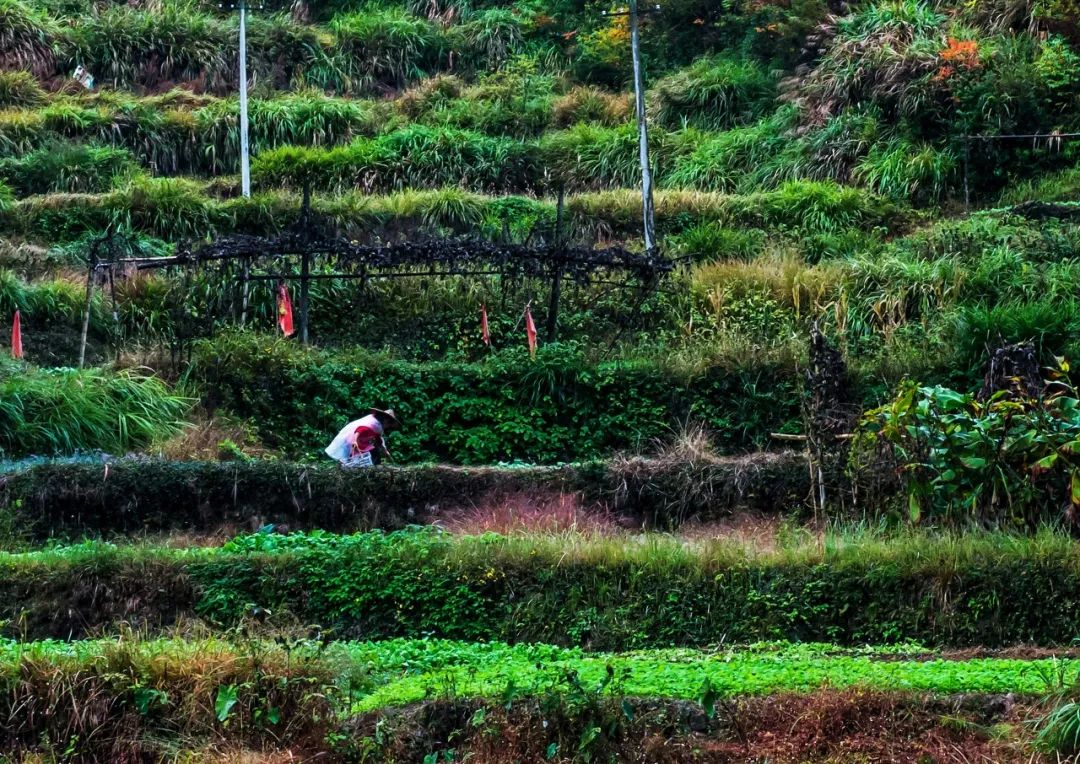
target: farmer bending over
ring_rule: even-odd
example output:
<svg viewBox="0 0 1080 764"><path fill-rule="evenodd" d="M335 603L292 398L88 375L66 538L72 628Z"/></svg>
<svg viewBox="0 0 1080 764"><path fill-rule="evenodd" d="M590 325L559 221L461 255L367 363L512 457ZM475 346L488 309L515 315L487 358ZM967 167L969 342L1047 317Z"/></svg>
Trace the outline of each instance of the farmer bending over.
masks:
<svg viewBox="0 0 1080 764"><path fill-rule="evenodd" d="M349 423L343 428L325 450L326 454L339 462L345 468L364 467L381 463L382 459L390 456L384 437L388 432L398 428L400 424L392 409L383 410L373 408L368 415Z"/></svg>

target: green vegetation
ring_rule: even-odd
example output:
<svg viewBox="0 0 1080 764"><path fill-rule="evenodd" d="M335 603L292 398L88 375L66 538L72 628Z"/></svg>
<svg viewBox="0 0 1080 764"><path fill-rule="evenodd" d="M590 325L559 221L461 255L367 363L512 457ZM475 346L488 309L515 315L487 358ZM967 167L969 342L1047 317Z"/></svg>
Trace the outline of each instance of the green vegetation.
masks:
<svg viewBox="0 0 1080 764"><path fill-rule="evenodd" d="M101 450L121 453L150 444L154 439L165 437L179 430L191 401L173 393L157 378L130 371L107 375L95 370L80 371L65 369L28 371L6 364L0 370L0 455L8 457Z"/></svg>
<svg viewBox="0 0 1080 764"><path fill-rule="evenodd" d="M3 643L0 647L0 709L29 711L5 731L4 745L43 757L158 756L169 752L198 758L221 746L247 746L267 753L276 743L362 762L411 738L398 728L415 718L392 707L406 701L426 701L418 707L426 723L459 728L452 745L467 749L516 726L513 716L542 713L548 721L535 748L600 754L662 725L669 737L722 741L736 736L723 728L726 715L738 712L746 727L770 726L754 699L728 697L768 691L796 691L787 702L862 705L879 724L896 713L911 719L930 710L914 691L935 695L1012 691L1022 698L1039 690L1041 672L1073 665L1043 660L908 661L903 654L866 649L855 655L831 655L827 644L802 647L766 644L706 653L673 650L592 656L547 646L510 647L499 643L476 645L429 640L330 644L311 639L264 640L246 639L145 640L130 637L82 642ZM971 717L994 718L999 714L956 709L953 726L934 724L944 736ZM425 738L416 759L439 754L442 740ZM849 697L833 688L855 686ZM786 664L805 672L802 676L783 669ZM650 719L660 708L664 720Z"/></svg>
<svg viewBox="0 0 1080 764"><path fill-rule="evenodd" d="M600 650L709 645L721 635L735 642L775 639L863 644L914 640L936 645L1068 644L1074 636L1080 574L1077 553L1068 536L1046 533L1030 538L1002 535L934 536L914 534L893 539L838 535L821 542L796 538L769 551L725 540L687 544L677 538L552 536L536 535L456 537L431 530L339 536L320 532L284 535L264 533L234 539L221 548L180 550L93 544L0 556L1 615L22 633L38 637L82 634L125 621L159 629L195 614L221 626L238 624L255 612L279 613L280 623L318 623L340 638L439 637L470 640L541 641ZM71 599L90 582L99 594L92 603Z"/></svg>
<svg viewBox="0 0 1080 764"><path fill-rule="evenodd" d="M308 192L316 222L360 245L487 246L446 239L642 252L641 171L627 17L608 5L562 0L397 0L309 3L251 11L247 26L253 197L240 194L237 14L186 0L111 5L83 0L0 0L0 546L0 626L9 637L106 638L92 642L0 643L0 759L17 761L336 761L502 764L512 761L1033 762L1079 751L1075 643L1080 615L1080 440L1076 364L1080 346L1080 4L1073 0L664 1L640 23L659 252L674 262L662 281L602 270L587 277L552 258L548 273L437 276L438 254L402 272L335 273L333 259L317 257L308 296L310 348L278 334L277 280L301 270L296 257L253 263L255 280L240 285L249 263L173 261L164 269L94 266L94 255L170 258L227 234L264 236L289 231ZM403 426L389 436L392 465L343 472L321 452L337 430L372 406L395 407ZM26 358L8 359L8 335L18 310ZM958 661L906 643L977 649ZM526 312L540 329L535 354L526 347ZM91 90L72 79L78 66L94 76ZM1012 657L971 658L989 646Z"/></svg>

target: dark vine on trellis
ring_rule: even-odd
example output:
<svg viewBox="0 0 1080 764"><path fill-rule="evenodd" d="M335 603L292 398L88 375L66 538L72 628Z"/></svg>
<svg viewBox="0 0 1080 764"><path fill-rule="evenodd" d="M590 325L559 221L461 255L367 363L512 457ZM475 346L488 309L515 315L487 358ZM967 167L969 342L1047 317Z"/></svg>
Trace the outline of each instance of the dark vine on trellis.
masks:
<svg viewBox="0 0 1080 764"><path fill-rule="evenodd" d="M307 191L297 221L282 231L271 235L232 234L219 237L209 243L182 245L174 257L121 257L102 262L95 253L90 270L106 268L111 280L114 269L152 270L170 268L192 270L211 265L221 266L221 276L243 287L245 311L248 285L254 281L300 281L300 340L307 343L309 282L318 279L375 279L412 277L493 276L550 280L548 338L555 338L561 286L564 279L579 285L600 281L620 287L635 288L643 295L655 289L663 277L675 269L674 263L655 250L639 253L617 246L598 248L566 244L557 225L552 241L533 245L533 234L526 243L495 242L476 238L444 238L421 236L403 241L367 244L342 236L332 221L312 213ZM279 272L251 274L253 264L275 263ZM300 258L300 273L289 270L289 258ZM321 265L319 273L311 273L314 265ZM239 264L241 268L228 268L227 264ZM563 218L560 199L559 221Z"/></svg>

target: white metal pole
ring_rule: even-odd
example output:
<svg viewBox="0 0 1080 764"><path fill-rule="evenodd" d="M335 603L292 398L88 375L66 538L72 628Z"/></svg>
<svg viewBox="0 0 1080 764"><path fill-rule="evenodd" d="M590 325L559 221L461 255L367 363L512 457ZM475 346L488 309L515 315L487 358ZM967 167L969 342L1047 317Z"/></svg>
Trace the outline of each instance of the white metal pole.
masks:
<svg viewBox="0 0 1080 764"><path fill-rule="evenodd" d="M244 0L240 0L239 5L239 98L240 120L240 143L242 194L245 198L251 196L250 179L248 125L247 84L246 59L246 8Z"/></svg>
<svg viewBox="0 0 1080 764"><path fill-rule="evenodd" d="M649 162L648 135L645 102L644 78L639 45L638 12L638 0L630 0L629 21L630 19L636 111L639 135L639 148L642 177L642 182L644 243L647 251L651 251L655 245L654 222L654 207L651 168Z"/></svg>
<svg viewBox="0 0 1080 764"><path fill-rule="evenodd" d="M246 9L245 0L239 0L239 91L241 176L242 195L245 199L251 197L248 124L247 83L246 58ZM245 257L242 267L242 286L240 322L242 326L246 323L250 294L250 260Z"/></svg>

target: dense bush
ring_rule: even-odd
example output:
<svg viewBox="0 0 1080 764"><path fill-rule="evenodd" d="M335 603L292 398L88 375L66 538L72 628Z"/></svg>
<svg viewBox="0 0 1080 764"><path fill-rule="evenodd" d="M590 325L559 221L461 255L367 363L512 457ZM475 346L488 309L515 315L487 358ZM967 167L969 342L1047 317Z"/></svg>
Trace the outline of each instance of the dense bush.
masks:
<svg viewBox="0 0 1080 764"><path fill-rule="evenodd" d="M475 191L528 191L541 181L534 154L521 142L453 129L413 126L373 139L359 139L348 146L326 151L293 147L268 151L257 157L252 166L253 178L264 187L272 186L301 187L307 182L320 189L358 188L368 191L388 191L409 188L438 188L446 186L459 186Z"/></svg>
<svg viewBox="0 0 1080 764"><path fill-rule="evenodd" d="M73 144L38 149L19 158L0 159L0 177L20 196L61 192L74 192L91 193L108 191L115 185L121 185L139 170L129 151L114 148Z"/></svg>
<svg viewBox="0 0 1080 764"><path fill-rule="evenodd" d="M743 508L799 516L808 492L808 471L802 455L779 454L743 460L700 459L693 461L639 458L559 467L459 468L435 465L344 471L320 454L321 464L299 464L271 461L185 462L139 458L111 460L106 471L100 461L32 464L6 475L0 486L0 506L7 510L5 532L18 539L41 540L48 538L162 532L216 532L222 528L281 523L293 529L321 529L338 532L398 528L433 521L440 511L505 501L507 496L576 496L583 503L622 516L635 524L672 530L688 519L716 519Z"/></svg>
<svg viewBox="0 0 1080 764"><path fill-rule="evenodd" d="M671 129L687 126L718 130L757 120L774 108L777 93L775 82L762 67L751 60L736 60L727 58L701 60L689 67L658 81L653 89L651 108L655 119L662 125Z"/></svg>
<svg viewBox="0 0 1080 764"><path fill-rule="evenodd" d="M991 525L1019 524L1033 526L1044 520L1061 520L1067 507L1071 517L1080 505L1080 468L1074 466L1073 452L1080 449L1080 404L1071 391L1054 394L1044 401L998 393L984 401L943 387L924 388L909 382L894 401L867 414L867 427L891 448L906 492L910 520Z"/></svg>
<svg viewBox="0 0 1080 764"><path fill-rule="evenodd" d="M483 362L417 364L388 361L358 353L331 354L300 350L294 343L238 333L201 344L196 354L194 373L213 400L235 414L254 420L264 442L292 453L317 453L352 415L374 405L393 405L402 415L405 428L394 436L395 451L403 461L436 460L470 464L516 459L545 463L588 458L647 445L689 417L706 423L726 451L764 446L769 434L798 417L791 372L778 368L712 368L686 378L652 363L587 364L570 349L556 345L544 347L535 363L523 352L505 350Z"/></svg>

